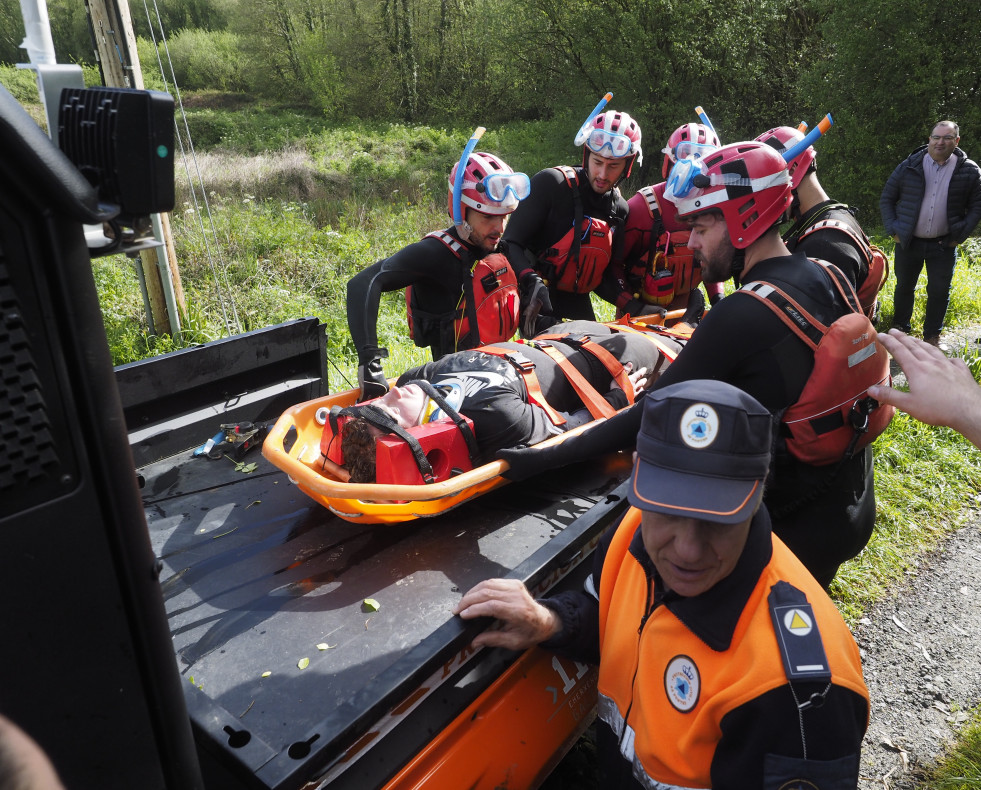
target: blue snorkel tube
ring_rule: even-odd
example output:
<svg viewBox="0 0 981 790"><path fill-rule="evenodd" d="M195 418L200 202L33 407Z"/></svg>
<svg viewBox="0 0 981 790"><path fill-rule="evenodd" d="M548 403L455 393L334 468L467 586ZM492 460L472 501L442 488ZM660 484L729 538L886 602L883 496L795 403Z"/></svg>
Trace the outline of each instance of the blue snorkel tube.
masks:
<svg viewBox="0 0 981 790"><path fill-rule="evenodd" d="M453 192L453 220L455 227L460 228L465 224L462 211L461 200L465 169L470 156L485 131L485 127L478 127L474 132L465 147L458 165L454 181ZM467 238L470 230L467 230Z"/></svg>
<svg viewBox="0 0 981 790"><path fill-rule="evenodd" d="M701 106L696 106L695 111L702 123L710 129L718 138L718 134L713 125L706 114Z"/></svg>
<svg viewBox="0 0 981 790"><path fill-rule="evenodd" d="M574 140L574 145L578 147L584 144L589 134L589 126L592 119L601 112L609 101L613 96L613 92L607 92L588 116L586 120L581 127Z"/></svg>
<svg viewBox="0 0 981 790"><path fill-rule="evenodd" d="M819 138L833 125L833 120L830 112L801 140L789 149L785 151L782 155L786 162L789 163L815 142Z"/></svg>

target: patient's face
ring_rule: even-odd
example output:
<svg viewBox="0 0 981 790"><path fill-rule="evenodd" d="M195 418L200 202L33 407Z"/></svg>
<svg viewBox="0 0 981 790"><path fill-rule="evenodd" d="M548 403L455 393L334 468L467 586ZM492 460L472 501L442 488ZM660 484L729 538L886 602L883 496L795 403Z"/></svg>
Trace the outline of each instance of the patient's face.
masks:
<svg viewBox="0 0 981 790"><path fill-rule="evenodd" d="M416 426L421 424L424 410L428 397L417 384L409 384L404 386L392 388L383 396L370 402L387 412L400 426L404 428Z"/></svg>

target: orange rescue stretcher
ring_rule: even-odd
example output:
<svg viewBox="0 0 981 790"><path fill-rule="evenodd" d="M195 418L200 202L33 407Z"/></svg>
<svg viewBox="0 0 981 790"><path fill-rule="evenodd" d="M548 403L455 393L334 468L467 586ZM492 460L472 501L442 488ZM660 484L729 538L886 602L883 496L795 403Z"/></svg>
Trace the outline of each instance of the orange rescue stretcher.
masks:
<svg viewBox="0 0 981 790"><path fill-rule="evenodd" d="M351 483L348 471L331 457L332 453L324 436L331 407L355 406L359 389L347 391L300 403L285 411L270 430L262 446L264 457L284 472L299 489L342 519L359 523L395 523L439 515L473 498L509 483L503 474L509 467L506 461L494 460L456 474L449 471L467 454L459 430L451 421L406 429L421 440L437 482L422 483L410 450L403 440L381 437L377 444L377 465L382 483ZM663 331L662 320L678 319L684 311L678 310L661 317L625 318L606 325L625 331L641 331L655 338ZM596 415L593 421L539 443L536 447L546 447L563 442L589 428L595 421L606 417ZM662 345L662 353L673 361L672 353Z"/></svg>

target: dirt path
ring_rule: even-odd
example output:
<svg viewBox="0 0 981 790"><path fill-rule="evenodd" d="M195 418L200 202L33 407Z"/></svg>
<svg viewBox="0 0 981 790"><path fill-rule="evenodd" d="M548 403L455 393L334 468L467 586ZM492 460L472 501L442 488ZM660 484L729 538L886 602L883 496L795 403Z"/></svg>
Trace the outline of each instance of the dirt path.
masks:
<svg viewBox="0 0 981 790"><path fill-rule="evenodd" d="M905 790L920 786L918 779L923 767L933 762L954 739L958 728L968 719L967 711L981 702L981 509L967 512L967 523L940 548L920 561L917 570L859 622L853 632L862 652L863 669L872 704L870 724L863 747L860 789ZM980 324L945 332L942 340L950 348L979 347ZM905 381L901 369L893 363L894 383ZM981 507L981 494L976 499Z"/></svg>
<svg viewBox="0 0 981 790"><path fill-rule="evenodd" d="M862 652L864 674L872 699L871 721L863 749L860 788L902 790L918 787L918 770L933 761L953 738L958 727L968 718L967 711L981 700L981 518L976 510L969 524L957 531L942 549L927 557L891 597L870 611L858 624L854 633Z"/></svg>

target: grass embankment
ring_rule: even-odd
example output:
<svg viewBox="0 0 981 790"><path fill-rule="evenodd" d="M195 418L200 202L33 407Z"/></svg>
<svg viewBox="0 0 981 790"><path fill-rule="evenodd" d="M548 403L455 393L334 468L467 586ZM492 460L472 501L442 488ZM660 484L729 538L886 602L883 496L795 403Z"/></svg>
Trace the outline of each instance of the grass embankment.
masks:
<svg viewBox="0 0 981 790"><path fill-rule="evenodd" d="M472 130L384 125L324 128L318 118L293 111L278 113L245 108L236 110L192 109L188 118L198 153L192 158L188 146L178 158L178 201L173 220L177 256L187 302L180 338L157 338L146 333L146 318L132 261L120 256L94 261L109 343L116 363L303 316L316 316L327 326L332 390L351 388L356 362L346 327L345 283L358 269L447 224L445 208L446 176ZM875 444L878 517L874 536L862 555L843 567L831 590L847 619L853 622L960 524L981 486L977 450L952 431L928 427L899 414ZM499 154L514 167L532 174L546 165L576 161L569 137L576 122L522 123L487 132L480 146ZM981 244L963 246L947 324L969 326L981 324ZM407 340L403 295L385 294L379 319L379 338L392 352L385 369L391 374L427 358ZM964 740L967 756L956 765L980 764L976 728ZM976 346L953 349L980 372ZM889 325L892 282L885 290L883 325ZM921 326L924 295L922 279L914 325ZM642 184L633 182L624 189L628 196ZM612 317L603 305L601 317Z"/></svg>
<svg viewBox="0 0 981 790"><path fill-rule="evenodd" d="M921 555L936 547L948 533L962 524L981 487L981 468L977 449L954 431L925 425L898 411L886 432L874 444L877 517L875 535L860 556L843 566L831 589L847 619L854 621L868 605L883 597L890 585L913 569ZM962 246L954 280L947 326L973 327L967 336L976 341L981 330L981 246L975 238ZM978 378L981 373L981 362L975 342L951 342L951 353L964 357ZM921 277L913 320L914 330L921 328L925 301L925 279ZM882 326L888 326L892 315L892 278L884 289Z"/></svg>
<svg viewBox="0 0 981 790"><path fill-rule="evenodd" d="M317 119L290 111L277 120L271 113L245 110L234 113L205 110L189 112L190 126L198 151L178 156L178 197L172 225L188 311L181 317L182 337L161 339L148 335L132 263L118 257L96 262L110 345L116 364L178 347L303 316L317 316L327 327L332 390L352 387L356 362L346 323L346 280L358 270L422 237L426 232L446 226L446 175L469 136L470 129L446 130L396 124L319 128ZM528 123L503 131L487 130L480 146L499 153L517 168L533 172L550 162L567 161L576 153L570 145L546 148L540 140L565 140L544 123ZM385 370L396 371L425 360L425 352L407 343L403 293L384 294L378 325L380 340L392 351ZM197 127L213 146L207 149L198 142Z"/></svg>

